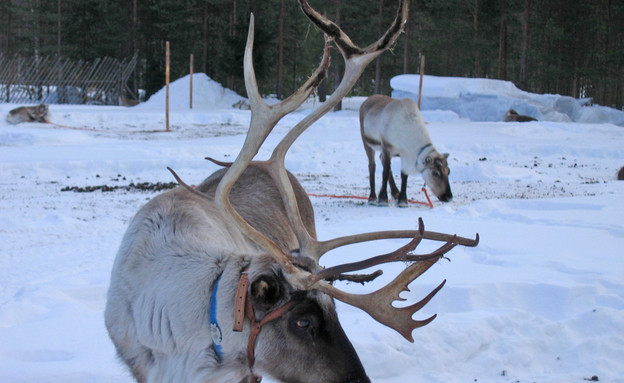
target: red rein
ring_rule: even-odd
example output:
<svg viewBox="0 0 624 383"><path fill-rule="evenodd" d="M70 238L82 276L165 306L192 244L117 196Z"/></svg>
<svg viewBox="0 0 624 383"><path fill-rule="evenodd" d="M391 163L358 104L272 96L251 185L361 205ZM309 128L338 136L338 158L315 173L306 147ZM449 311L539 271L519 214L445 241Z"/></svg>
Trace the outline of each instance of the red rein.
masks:
<svg viewBox="0 0 624 383"><path fill-rule="evenodd" d="M355 199L368 200L368 198L366 197L351 195L344 195L322 194L308 193L309 196L316 197L334 198L345 199ZM423 205L432 208L434 207L428 195L426 188L423 187L422 190L425 195L427 202L419 201L411 199L408 200L409 203Z"/></svg>

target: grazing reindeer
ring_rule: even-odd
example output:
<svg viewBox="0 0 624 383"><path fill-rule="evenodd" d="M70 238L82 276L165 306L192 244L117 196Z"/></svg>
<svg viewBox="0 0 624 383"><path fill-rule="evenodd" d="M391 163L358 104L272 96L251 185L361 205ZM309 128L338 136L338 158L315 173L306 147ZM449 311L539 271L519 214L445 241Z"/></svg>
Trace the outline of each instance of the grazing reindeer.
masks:
<svg viewBox="0 0 624 383"><path fill-rule="evenodd" d="M442 284L420 302L398 309L391 304L407 286L457 244L475 246L478 241L424 230L421 220L419 230L372 232L322 241L317 240L312 206L303 188L284 166L285 155L298 136L337 104L351 89L367 65L395 42L406 21L409 1L401 0L397 16L389 30L374 44L363 49L353 44L339 27L311 8L305 0L299 0L302 10L326 35L324 54L319 67L301 88L279 104L269 105L262 100L256 81L252 61L254 20L251 16L244 61L244 75L252 116L246 140L234 163L213 162L226 166L209 177L194 190L173 173L182 186L159 195L142 207L131 222L122 242L113 267L105 315L106 326L120 357L129 367L138 382L257 382L263 374L284 382L370 383L358 357L338 321L332 297L358 307L413 342L412 330L430 322L435 316L421 321L410 318L441 288ZM345 60L346 70L342 81L332 96L293 128L275 148L269 161L251 161L281 118L301 105L320 83L329 67L329 41L334 40ZM396 251L359 262L324 268L319 265L320 256L333 249L349 244L387 238L413 238L409 243ZM350 294L333 286L332 281L342 279L364 282L374 279L380 272L367 275L345 274L395 260L411 264L388 285L373 293L364 295ZM410 252L424 239L446 242L437 250L427 255L415 255Z"/></svg>
<svg viewBox="0 0 624 383"><path fill-rule="evenodd" d="M6 119L9 123L14 124L18 124L24 122L41 122L45 123L49 122L49 112L47 104L39 104L41 105L26 107L28 106L20 107L16 108L10 111Z"/></svg>
<svg viewBox="0 0 624 383"><path fill-rule="evenodd" d="M410 99L395 99L382 95L373 95L366 99L360 108L360 129L365 151L368 159L370 189L369 202L384 205L388 205L387 186L389 182L392 195L397 202L398 206L405 207L408 203L406 191L408 174L422 173L425 183L441 201L446 202L452 200L452 194L448 178L450 171L447 163L448 153L441 154L433 147L431 139L416 103ZM383 168L382 179L382 184L378 197L375 192L375 151L381 152L381 160ZM402 182L400 193L397 188L392 175L391 166L391 157L399 156L401 160L401 178Z"/></svg>
<svg viewBox="0 0 624 383"><path fill-rule="evenodd" d="M617 175L617 180L624 180L624 167L621 167L618 172Z"/></svg>

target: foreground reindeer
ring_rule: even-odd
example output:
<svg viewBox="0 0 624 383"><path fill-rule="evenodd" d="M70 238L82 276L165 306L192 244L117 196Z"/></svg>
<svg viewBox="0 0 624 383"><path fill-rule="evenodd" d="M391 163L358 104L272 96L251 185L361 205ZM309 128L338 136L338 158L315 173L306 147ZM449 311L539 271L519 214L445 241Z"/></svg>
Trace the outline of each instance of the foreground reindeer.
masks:
<svg viewBox="0 0 624 383"><path fill-rule="evenodd" d="M369 203L376 203L382 205L388 205L387 186L389 182L393 198L397 201L398 206L406 207L408 202L406 192L408 175L422 173L425 183L440 200L446 202L452 200L452 194L448 178L450 171L447 163L448 153L441 154L434 148L423 119L415 102L410 99L395 99L382 95L372 95L360 106L360 129L365 151L368 159L370 190ZM381 160L383 168L382 179L382 184L378 197L375 192L375 151L381 152ZM391 166L391 157L399 156L401 160L401 189L399 193L392 175Z"/></svg>
<svg viewBox="0 0 624 383"><path fill-rule="evenodd" d="M49 121L49 112L47 104L39 104L41 105L26 107L28 106L20 107L16 108L10 111L6 118L9 123L14 124L18 124L24 122L41 122L45 123Z"/></svg>
<svg viewBox="0 0 624 383"><path fill-rule="evenodd" d="M305 0L299 0L304 13L327 35L323 58L319 67L307 82L289 98L276 105L267 105L259 94L252 63L254 23L251 17L244 62L245 82L252 112L250 127L244 145L233 164L215 162L228 167L213 174L195 189L189 187L176 175L183 186L159 195L146 204L133 219L122 242L113 268L105 316L107 328L121 358L129 367L138 382L257 382L263 374L284 382L317 383L360 383L369 381L358 357L338 321L332 297L358 307L413 342L412 330L430 322L435 316L421 321L410 318L441 288L442 284L420 302L407 307L395 308L392 304L412 281L458 244L475 246L478 241L423 230L422 221L418 230L374 232L321 241L317 240L311 203L302 187L283 165L286 152L303 131L335 106L352 87L368 63L395 42L407 17L408 0L402 0L395 21L379 41L364 50L353 44L340 28L312 9ZM251 161L280 118L296 109L315 89L329 68L329 39L334 41L345 58L346 68L343 80L333 95L292 129L277 146L268 161ZM325 268L319 265L320 256L333 249L349 244L386 238L412 238L411 242L394 252L354 263ZM336 280L370 281L380 274L344 274L397 260L410 265L385 287L368 295L353 295L338 289L330 283ZM410 252L424 239L443 241L443 245L431 254L415 255Z"/></svg>

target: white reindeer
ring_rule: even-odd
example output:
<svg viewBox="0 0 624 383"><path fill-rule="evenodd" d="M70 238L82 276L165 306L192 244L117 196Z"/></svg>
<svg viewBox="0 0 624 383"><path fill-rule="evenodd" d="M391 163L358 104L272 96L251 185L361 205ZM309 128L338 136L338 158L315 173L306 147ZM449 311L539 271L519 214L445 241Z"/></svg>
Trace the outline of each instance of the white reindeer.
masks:
<svg viewBox="0 0 624 383"><path fill-rule="evenodd" d="M415 102L410 99L396 99L383 95L372 95L360 106L360 129L365 151L368 159L370 190L369 203L376 203L382 205L388 205L387 186L389 181L393 198L397 200L398 206L406 207L408 202L406 192L408 175L422 173L425 183L441 201L446 202L452 200L452 194L448 178L450 171L447 163L448 153L440 154L434 147L419 110ZM401 177L402 181L400 193L397 188L392 175L390 164L391 158L399 155L401 159ZM375 151L381 152L380 156L383 168L382 184L378 197L375 192Z"/></svg>

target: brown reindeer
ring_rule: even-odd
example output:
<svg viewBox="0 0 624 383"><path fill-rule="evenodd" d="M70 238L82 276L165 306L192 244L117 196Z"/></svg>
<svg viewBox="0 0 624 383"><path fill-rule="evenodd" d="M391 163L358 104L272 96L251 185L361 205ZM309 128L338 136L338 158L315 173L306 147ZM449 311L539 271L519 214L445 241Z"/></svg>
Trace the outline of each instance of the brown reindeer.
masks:
<svg viewBox="0 0 624 383"><path fill-rule="evenodd" d="M244 61L244 73L252 114L247 138L235 161L219 170L194 189L188 186L176 175L182 186L159 195L142 207L131 222L122 242L113 267L105 315L106 326L120 357L129 367L138 382L258 382L263 374L283 382L304 383L363 383L370 382L358 357L338 321L333 298L358 307L413 342L412 330L430 322L435 316L420 321L411 316L430 300L442 284L420 302L401 308L391 306L408 285L457 244L475 246L478 241L424 230L421 220L419 230L371 232L323 241L317 240L312 205L303 188L285 168L284 159L289 148L301 133L335 106L351 89L367 65L395 42L406 20L409 0L401 0L396 18L388 30L378 41L366 48L357 47L338 26L311 8L305 0L299 0L304 14L327 35L324 54L318 69L298 91L280 103L270 106L262 100L256 81L252 61L254 21L251 17ZM344 57L346 66L344 78L332 96L293 128L276 147L268 161L252 161L265 140L281 118L296 109L315 90L329 67L329 40L334 42ZM357 262L324 268L318 263L323 254L340 246L388 238L411 238L410 242L394 252ZM370 281L380 274L346 274L389 262L405 262L410 265L385 287L366 295L349 294L332 285L335 280ZM436 251L422 255L411 254L413 249L424 239L444 242Z"/></svg>
<svg viewBox="0 0 624 383"><path fill-rule="evenodd" d="M41 122L45 123L49 122L49 110L47 104L42 104L35 106L25 106L16 108L10 111L6 118L9 123L14 124L18 124L24 122Z"/></svg>

